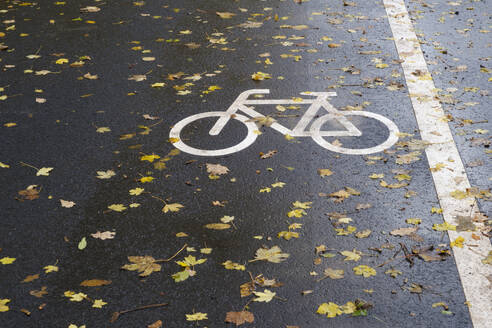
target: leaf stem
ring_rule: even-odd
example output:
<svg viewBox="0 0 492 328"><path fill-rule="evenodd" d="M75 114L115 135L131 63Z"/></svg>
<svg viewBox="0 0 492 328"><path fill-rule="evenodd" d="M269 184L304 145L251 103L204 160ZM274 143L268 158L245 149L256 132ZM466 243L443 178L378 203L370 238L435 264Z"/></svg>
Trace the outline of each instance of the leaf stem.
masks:
<svg viewBox="0 0 492 328"><path fill-rule="evenodd" d="M154 261L154 263L164 262L168 262L172 260L173 259L188 246L188 244L184 244L181 249L177 251L174 255L167 259L163 259Z"/></svg>
<svg viewBox="0 0 492 328"><path fill-rule="evenodd" d="M21 161L20 164L24 166L30 167L38 171L39 171L39 168L35 167L32 165L25 163Z"/></svg>

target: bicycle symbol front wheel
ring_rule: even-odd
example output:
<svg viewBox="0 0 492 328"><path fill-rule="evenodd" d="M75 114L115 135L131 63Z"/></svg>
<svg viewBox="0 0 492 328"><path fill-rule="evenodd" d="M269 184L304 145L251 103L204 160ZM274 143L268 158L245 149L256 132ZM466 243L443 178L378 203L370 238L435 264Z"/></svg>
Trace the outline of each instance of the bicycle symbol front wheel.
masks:
<svg viewBox="0 0 492 328"><path fill-rule="evenodd" d="M225 112L213 111L193 115L183 119L174 125L169 134L170 138L177 139L178 141L172 144L181 151L194 155L201 156L222 156L234 153L242 150L248 147L255 142L257 136L254 132L257 128L256 123L249 121L248 117L238 114L231 115ZM228 116L246 125L248 131L246 137L237 145L221 149L210 150L195 148L185 144L181 138L181 132L184 127L191 123L201 119L213 117L226 117Z"/></svg>
<svg viewBox="0 0 492 328"><path fill-rule="evenodd" d="M325 140L320 131L322 125L328 121L337 118L332 114L327 114L319 118L315 121L313 123L310 130L312 133L312 139L322 147L329 150L343 154L358 155L366 155L383 151L394 145L398 140L398 135L399 131L394 122L383 116L375 113L364 111L352 111L341 113L345 116L361 116L374 119L385 125L388 130L389 134L385 141L373 147L356 149L338 146Z"/></svg>

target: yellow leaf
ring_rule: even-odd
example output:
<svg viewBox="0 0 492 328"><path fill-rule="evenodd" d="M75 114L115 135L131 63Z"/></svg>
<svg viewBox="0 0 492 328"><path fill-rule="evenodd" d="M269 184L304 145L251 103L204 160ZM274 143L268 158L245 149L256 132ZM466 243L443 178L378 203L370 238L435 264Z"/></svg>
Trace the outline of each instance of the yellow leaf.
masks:
<svg viewBox="0 0 492 328"><path fill-rule="evenodd" d="M112 130L108 127L100 127L96 129L96 132L99 133L104 133L109 132Z"/></svg>
<svg viewBox="0 0 492 328"><path fill-rule="evenodd" d="M49 176L50 171L54 169L51 167L43 167L37 171L36 176Z"/></svg>
<svg viewBox="0 0 492 328"><path fill-rule="evenodd" d="M300 218L305 215L308 214L302 209L296 209L289 211L287 214L288 217L293 217Z"/></svg>
<svg viewBox="0 0 492 328"><path fill-rule="evenodd" d="M11 264L16 260L16 258L4 257L0 259L0 263L4 265Z"/></svg>
<svg viewBox="0 0 492 328"><path fill-rule="evenodd" d="M64 294L65 296L70 298L70 301L75 302L80 302L87 298L87 295L81 292L77 293L70 291L66 291Z"/></svg>
<svg viewBox="0 0 492 328"><path fill-rule="evenodd" d="M58 266L52 265L48 265L43 268L45 271L45 273L58 272L59 269Z"/></svg>
<svg viewBox="0 0 492 328"><path fill-rule="evenodd" d="M255 258L254 260L250 260L249 262L261 260L265 260L269 262L275 263L279 263L286 260L290 255L286 253L282 253L281 249L277 246L274 246L269 249L267 248L261 248L256 251Z"/></svg>
<svg viewBox="0 0 492 328"><path fill-rule="evenodd" d="M9 168L11 167L7 164L3 164L5 163L0 162L0 168Z"/></svg>
<svg viewBox="0 0 492 328"><path fill-rule="evenodd" d="M150 176L145 176L147 177L143 177L138 180L143 183L151 182L155 179L154 178Z"/></svg>
<svg viewBox="0 0 492 328"><path fill-rule="evenodd" d="M282 182L275 182L277 183L273 183L271 186L274 188L283 188L286 183Z"/></svg>
<svg viewBox="0 0 492 328"><path fill-rule="evenodd" d="M383 63L379 63L375 65L377 67L375 68L383 69L389 66L388 65L388 64Z"/></svg>
<svg viewBox="0 0 492 328"><path fill-rule="evenodd" d="M356 305L352 302L347 302L346 304L341 306L340 308L341 310L344 314L350 314L354 313L357 309Z"/></svg>
<svg viewBox="0 0 492 328"><path fill-rule="evenodd" d="M433 229L437 231L445 231L449 230L456 231L456 226L448 223L449 222L445 222L440 224L435 224L433 225Z"/></svg>
<svg viewBox="0 0 492 328"><path fill-rule="evenodd" d="M370 277L371 276L375 276L376 274L376 270L366 265L360 265L358 266L353 268L354 273L357 275L362 275L366 278Z"/></svg>
<svg viewBox="0 0 492 328"><path fill-rule="evenodd" d="M251 78L254 80L260 81L261 80L270 79L271 77L271 75L267 73L261 72L257 72L253 74L252 74Z"/></svg>
<svg viewBox="0 0 492 328"><path fill-rule="evenodd" d="M270 290L266 289L265 288L263 292L257 292L255 291L253 292L257 297L253 299L253 301L260 302L269 302L273 299L276 294L275 292L271 292Z"/></svg>
<svg viewBox="0 0 492 328"><path fill-rule="evenodd" d="M259 190L260 193L264 193L264 192L268 193L271 192L271 188L267 187L265 188L263 188Z"/></svg>
<svg viewBox="0 0 492 328"><path fill-rule="evenodd" d="M341 44L331 43L329 43L328 46L330 48L337 48L341 46Z"/></svg>
<svg viewBox="0 0 492 328"><path fill-rule="evenodd" d="M97 299L93 301L95 302L94 303L92 307L95 308L101 308L108 303L105 302L101 299Z"/></svg>
<svg viewBox="0 0 492 328"><path fill-rule="evenodd" d="M169 212L178 212L181 208L185 207L181 204L177 203L170 203L172 204L167 204L163 207L162 212L166 213Z"/></svg>
<svg viewBox="0 0 492 328"><path fill-rule="evenodd" d="M292 206L295 208L306 209L312 208L311 207L312 202L303 202L297 201L293 203L292 202Z"/></svg>
<svg viewBox="0 0 492 328"><path fill-rule="evenodd" d="M431 213L435 213L439 214L443 212L442 208L440 208L432 207L431 209Z"/></svg>
<svg viewBox="0 0 492 328"><path fill-rule="evenodd" d="M229 260L226 261L221 264L224 265L225 269L234 270L236 270L245 271L245 265L242 265L238 263L235 263Z"/></svg>
<svg viewBox="0 0 492 328"><path fill-rule="evenodd" d="M435 166L430 168L431 173L432 172L436 172L440 170L445 167L446 167L446 165L442 163L437 163Z"/></svg>
<svg viewBox="0 0 492 328"><path fill-rule="evenodd" d="M142 193L144 190L144 188L138 188L137 186L137 188L129 190L129 194L134 196L138 196L138 195L142 194Z"/></svg>
<svg viewBox="0 0 492 328"><path fill-rule="evenodd" d="M320 314L325 315L329 318L332 318L342 314L343 313L342 311L337 304L330 302L328 303L324 303L319 306L316 312L316 313Z"/></svg>
<svg viewBox="0 0 492 328"><path fill-rule="evenodd" d="M360 253L355 249L352 251L344 251L340 252L342 255L346 257L344 260L345 261L356 261L360 260L361 256L359 255Z"/></svg>
<svg viewBox="0 0 492 328"><path fill-rule="evenodd" d="M189 278L190 277L190 273L189 270L186 269L182 271L176 273L171 276L173 278L175 282L181 282Z"/></svg>
<svg viewBox="0 0 492 328"><path fill-rule="evenodd" d="M422 219L418 218L408 218L410 219L406 219L406 223L416 225L420 224L422 221Z"/></svg>
<svg viewBox="0 0 492 328"><path fill-rule="evenodd" d="M61 65L61 64L65 64L69 62L69 60L65 58L61 58L55 61L57 62L54 63Z"/></svg>
<svg viewBox="0 0 492 328"><path fill-rule="evenodd" d="M197 313L191 314L186 314L186 320L189 321L197 321L204 320L208 319L207 314L208 313L204 313L198 312Z"/></svg>
<svg viewBox="0 0 492 328"><path fill-rule="evenodd" d="M460 236L455 239L455 240L450 243L450 246L453 247L463 248L463 242L466 240L461 236Z"/></svg>
<svg viewBox="0 0 492 328"><path fill-rule="evenodd" d="M336 228L335 231L337 231L337 235L348 235L354 233L357 229L356 227L349 225L346 230L342 228Z"/></svg>
<svg viewBox="0 0 492 328"><path fill-rule="evenodd" d="M161 157L158 155L153 154L151 155L146 155L141 157L140 160L143 161L153 162L155 159L159 159Z"/></svg>
<svg viewBox="0 0 492 328"><path fill-rule="evenodd" d="M157 82L152 84L151 85L152 88L158 88L163 87L167 84L163 82Z"/></svg>
<svg viewBox="0 0 492 328"><path fill-rule="evenodd" d="M299 237L299 233L291 231L282 231L278 233L278 238L284 238L286 240L290 240L292 238L297 238Z"/></svg>
<svg viewBox="0 0 492 328"><path fill-rule="evenodd" d="M4 126L7 127L12 127L17 126L17 123L11 122L7 123L5 123Z"/></svg>
<svg viewBox="0 0 492 328"><path fill-rule="evenodd" d="M113 204L109 206L108 205L108 209L110 209L114 211L121 212L127 209L127 207L126 207L122 204Z"/></svg>
<svg viewBox="0 0 492 328"><path fill-rule="evenodd" d="M378 174L374 173L370 175L369 178L373 179L377 179L384 178L384 174L380 173L382 174Z"/></svg>
<svg viewBox="0 0 492 328"><path fill-rule="evenodd" d="M322 177L326 176L330 176L334 173L331 170L327 169L318 169L318 174Z"/></svg>
<svg viewBox="0 0 492 328"><path fill-rule="evenodd" d="M138 275L142 277L149 276L152 272L161 270L161 265L156 263L154 258L150 256L128 256L128 260L132 263L130 264L126 264L120 268L122 269L132 271L137 271L141 273Z"/></svg>
<svg viewBox="0 0 492 328"><path fill-rule="evenodd" d="M96 177L100 179L107 179L111 178L111 177L116 175L116 173L115 172L111 170L106 170L108 171L96 171L97 175Z"/></svg>
<svg viewBox="0 0 492 328"><path fill-rule="evenodd" d="M219 230L223 230L228 229L232 226L226 223L212 223L204 226L204 227L208 229Z"/></svg>
<svg viewBox="0 0 492 328"><path fill-rule="evenodd" d="M0 312L5 312L9 311L9 306L5 305L11 301L10 299L0 299Z"/></svg>
<svg viewBox="0 0 492 328"><path fill-rule="evenodd" d="M236 14L228 12L216 12L216 13L220 18L225 19L229 19L236 15Z"/></svg>

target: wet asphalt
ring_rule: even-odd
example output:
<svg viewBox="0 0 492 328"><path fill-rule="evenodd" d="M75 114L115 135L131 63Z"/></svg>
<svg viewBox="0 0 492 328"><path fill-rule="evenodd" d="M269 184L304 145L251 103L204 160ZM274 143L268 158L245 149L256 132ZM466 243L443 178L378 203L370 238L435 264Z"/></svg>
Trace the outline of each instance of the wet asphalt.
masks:
<svg viewBox="0 0 492 328"><path fill-rule="evenodd" d="M430 209L439 205L423 149L418 161L403 165L396 164L397 157L413 151L404 143L420 137L384 8L380 2L326 3L315 0L300 3L289 1L183 1L179 3L124 1L73 1L63 5L49 2L27 5L12 0L0 3L3 43L9 48L0 52L0 84L8 98L0 103L0 161L11 166L0 170L1 203L0 257L16 257L15 263L0 266L0 299L10 299L9 311L0 313L0 327L67 327L71 324L90 327L145 327L161 319L164 327L227 327L226 312L246 309L255 315L250 327L472 327L453 256L444 256L442 261L425 262L417 256L405 261L403 249L428 246L450 252L448 236L431 228L443 220ZM338 95L330 101L338 110L357 105L393 120L401 132L413 135L374 157L337 154L322 148L309 138L286 139L283 135L264 126L254 145L233 155L211 158L176 153L168 132L177 121L196 113L225 110L242 91L261 88L271 90L270 99L298 97L302 91L336 91ZM437 88L455 88L451 102L442 106L452 117L450 124L472 185L484 190L490 187L489 135L473 131L490 129L489 75L479 69L489 67L490 35L479 31L490 27L487 2L463 3L458 9L439 0L432 9L413 2L407 4L424 41L422 46ZM232 120L218 137L207 135L215 120L209 118L183 129L183 139L196 147L217 149L234 145L247 135L244 125ZM240 285L251 281L250 274L280 281L282 287L268 288L279 296L268 303L250 302L253 296L240 297ZM362 148L376 145L387 138L385 127L373 122L357 121L364 137L339 139L345 147ZM151 256L157 259L168 259L185 245L190 246L145 279L133 271L122 270L129 256ZM315 313L321 303L333 302L340 305L360 299L372 305L365 316L340 315L332 319ZM254 108L292 129L306 108L278 110L273 105ZM196 275L176 284L171 275L183 269L175 263L189 254L208 261L195 267ZM276 245L291 256L283 263L251 262L258 248ZM405 188L384 189L371 174L383 174L387 183L398 183L394 176L403 172L412 177ZM416 237L395 237L389 232L409 225L405 219L422 218ZM203 227L227 215L234 216L234 226L226 230L213 230ZM288 218L294 201L313 202L303 218ZM338 234L334 229L351 225L372 233L366 238ZM293 223L302 223L298 237L286 241L276 235ZM326 195L348 187L361 192L338 203ZM18 191L38 184L40 199L19 201ZM135 311L109 322L113 312L168 302L165 307ZM216 179L210 179L206 163L225 165L230 171ZM365 278L352 272L356 265L368 265L376 270L377 275ZM322 279L325 268L344 269L344 279ZM160 170L140 157L154 153L166 159ZM346 261L339 252L356 249L363 254L358 262ZM162 200L185 206L178 212L162 213ZM83 292L90 298L73 303L63 294L68 291ZM109 285L98 287L79 286L86 279L112 280ZM228 260L247 266L245 271L227 270L220 264ZM20 163L54 168L48 176L36 176L36 170ZM90 236L97 231L115 231L115 239L101 240ZM117 174L108 180L96 179L97 171L112 170ZM186 321L186 314L208 313L208 320ZM193 82L189 94L179 95L174 87ZM258 71L269 73L273 78L260 81L250 79ZM98 5L102 11L80 14L80 8ZM107 210L110 204L124 204L128 209L122 212ZM39 299L29 293L45 286L48 293ZM478 201L483 213L490 212L490 202L484 199ZM237 26L249 21L264 23L256 29ZM60 207L59 198L76 202L73 208ZM336 224L336 215L353 219L349 224ZM221 19L215 11L236 13L231 19ZM90 299L108 302L101 309L93 308ZM56 264L60 271L45 274L43 267ZM138 83L127 78L144 73L147 79ZM128 195L136 186L146 190L139 196ZM389 65L385 69L376 68L374 57ZM318 169L331 169L333 175L320 177ZM391 268L402 272L396 278L384 273ZM32 282L20 282L33 273L41 275ZM308 25L307 29L280 28L284 25ZM447 313L432 305L440 302L447 304ZM273 157L262 159L259 155L275 149ZM81 251L77 245L85 236L88 245ZM325 244L327 251L317 254L315 247ZM74 61L85 61L83 67L69 67ZM466 71L451 72L459 65L467 65ZM213 44L210 39L225 38L224 44ZM184 79L198 73L202 79L196 81ZM153 182L141 183L143 176L153 176ZM68 58L69 64L55 64L59 58ZM99 79L82 78L87 73L97 74ZM211 254L200 254L200 248L212 248ZM461 118L483 123L465 125ZM184 44L193 42L201 46L195 50ZM389 84L399 85L398 91L387 90ZM99 127L109 127L109 132L97 133ZM282 188L271 187L275 182L285 182ZM470 27L464 35L453 30ZM463 87L478 87L476 91L464 91ZM45 69L53 73L35 75ZM364 51L381 51L367 56ZM150 86L164 81L164 87ZM25 58L34 53L41 58ZM221 88L210 92L210 85ZM271 192L259 192L269 186Z"/></svg>

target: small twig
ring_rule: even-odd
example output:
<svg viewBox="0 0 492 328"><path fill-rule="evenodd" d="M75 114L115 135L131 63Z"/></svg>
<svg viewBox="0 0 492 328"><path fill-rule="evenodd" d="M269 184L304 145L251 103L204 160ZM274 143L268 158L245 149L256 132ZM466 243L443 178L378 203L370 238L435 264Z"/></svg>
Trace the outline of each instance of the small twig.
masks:
<svg viewBox="0 0 492 328"><path fill-rule="evenodd" d="M161 201L165 204L167 205L167 202L163 199L157 196L151 195L151 197L157 199Z"/></svg>
<svg viewBox="0 0 492 328"><path fill-rule="evenodd" d="M21 161L20 164L24 166L30 167L38 171L39 171L39 168L33 166L29 164L25 163Z"/></svg>
<svg viewBox="0 0 492 328"><path fill-rule="evenodd" d="M147 309L151 308L167 306L169 304L167 303L162 303L160 304L152 304L139 307L133 309L115 312L113 314L110 320L111 323L115 322L119 317L121 315L131 312Z"/></svg>
<svg viewBox="0 0 492 328"><path fill-rule="evenodd" d="M168 262L172 260L173 259L188 246L188 244L184 244L182 248L174 254L174 255L167 259L163 259L154 261L154 263L163 262Z"/></svg>

